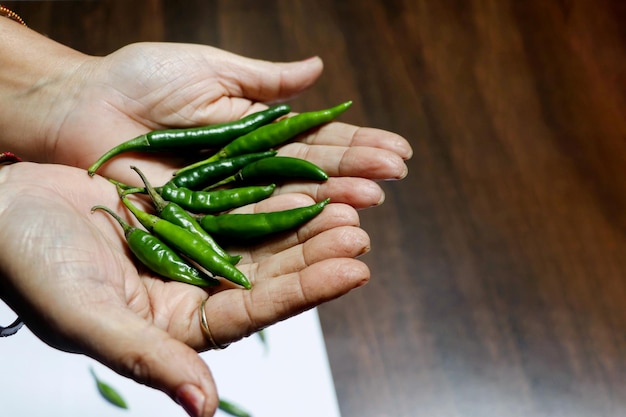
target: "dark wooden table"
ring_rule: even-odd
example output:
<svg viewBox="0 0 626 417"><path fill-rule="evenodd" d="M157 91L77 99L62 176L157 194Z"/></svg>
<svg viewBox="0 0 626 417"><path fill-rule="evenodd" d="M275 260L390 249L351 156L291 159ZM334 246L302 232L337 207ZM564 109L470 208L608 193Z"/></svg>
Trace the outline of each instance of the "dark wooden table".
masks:
<svg viewBox="0 0 626 417"><path fill-rule="evenodd" d="M319 54L326 60L325 75L315 87L292 103L297 110L317 109L350 98L356 103L343 120L394 131L410 139L415 151L408 178L398 183L385 183L386 205L362 213L362 224L372 237L373 251L364 258L372 270L371 284L319 309L343 417L458 417L625 416L626 404L626 2L618 0L498 1L341 0L209 1L121 0L117 1L6 2L35 29L89 54L105 54L134 41L174 41L206 43L245 55L271 60L292 60Z"/></svg>

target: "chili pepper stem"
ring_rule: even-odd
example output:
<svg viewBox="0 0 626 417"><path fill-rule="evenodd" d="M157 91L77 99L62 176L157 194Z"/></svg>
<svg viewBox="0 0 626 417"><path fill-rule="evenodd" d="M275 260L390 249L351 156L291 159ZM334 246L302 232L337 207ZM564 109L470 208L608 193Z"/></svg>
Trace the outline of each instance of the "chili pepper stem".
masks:
<svg viewBox="0 0 626 417"><path fill-rule="evenodd" d="M104 154L93 164L89 167L87 171L89 176L93 176L98 169L106 162L110 159L120 154L131 151L138 150L151 146L150 145L146 134L134 138L115 146Z"/></svg>
<svg viewBox="0 0 626 417"><path fill-rule="evenodd" d="M143 194L147 193L144 187L137 187L129 185L113 179L111 178L107 178L108 181L115 185L118 189L118 193L126 195L135 194L139 193ZM158 193L158 188L157 191Z"/></svg>
<svg viewBox="0 0 626 417"><path fill-rule="evenodd" d="M100 205L96 205L91 208L92 213L98 210L101 210L106 212L114 218L121 226L125 236L128 236L135 228L122 219L120 216L111 209L105 206Z"/></svg>
<svg viewBox="0 0 626 417"><path fill-rule="evenodd" d="M232 175L224 179L205 188L204 190L207 191L226 185L237 181L241 181L242 179L241 175L242 174L238 173L234 175Z"/></svg>
<svg viewBox="0 0 626 417"><path fill-rule="evenodd" d="M146 177L141 170L140 170L135 166L130 166L140 177L145 187L143 190L148 194L154 205L157 212L161 212L167 203L163 198L152 186L149 182Z"/></svg>
<svg viewBox="0 0 626 417"><path fill-rule="evenodd" d="M117 189L120 191L118 192L121 197L123 197L134 194L146 194L146 189L143 187L132 187L134 188L122 189Z"/></svg>
<svg viewBox="0 0 626 417"><path fill-rule="evenodd" d="M174 176L176 176L189 171L193 169L197 168L201 166L215 162L221 159L222 157L219 152L214 154L208 158L192 164L186 166L180 169L174 173Z"/></svg>
<svg viewBox="0 0 626 417"><path fill-rule="evenodd" d="M156 222L160 220L159 218L141 210L131 202L124 193L120 193L121 200L124 204L143 226L151 232L154 230L154 226Z"/></svg>

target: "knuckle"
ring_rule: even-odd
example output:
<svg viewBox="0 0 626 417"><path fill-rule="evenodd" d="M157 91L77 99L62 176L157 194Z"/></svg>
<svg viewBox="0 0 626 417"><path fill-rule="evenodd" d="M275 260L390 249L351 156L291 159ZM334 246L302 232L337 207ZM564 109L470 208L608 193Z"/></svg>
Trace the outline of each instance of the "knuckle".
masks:
<svg viewBox="0 0 626 417"><path fill-rule="evenodd" d="M155 360L149 355L144 353L127 351L121 361L121 365L123 369L123 374L140 383L145 385L152 386L152 378L151 374Z"/></svg>

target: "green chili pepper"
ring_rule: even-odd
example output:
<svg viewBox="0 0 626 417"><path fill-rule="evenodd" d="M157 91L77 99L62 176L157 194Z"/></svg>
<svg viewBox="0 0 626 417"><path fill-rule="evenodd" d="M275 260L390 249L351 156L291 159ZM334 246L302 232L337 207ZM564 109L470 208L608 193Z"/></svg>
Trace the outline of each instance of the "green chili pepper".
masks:
<svg viewBox="0 0 626 417"><path fill-rule="evenodd" d="M177 187L185 187L191 189L196 189L201 188L205 185L215 182L234 174L247 165L258 160L276 156L276 151L271 151L261 152L236 156L232 158L228 158L198 166L179 175L175 175L169 182Z"/></svg>
<svg viewBox="0 0 626 417"><path fill-rule="evenodd" d="M238 405L237 405L232 402L223 399L219 399L218 408L222 411L231 415L235 417L251 417L252 415L247 411L243 409Z"/></svg>
<svg viewBox="0 0 626 417"><path fill-rule="evenodd" d="M276 184L262 185L256 185L229 189L215 190L191 190L185 187L177 187L170 182L161 187L155 187L154 189L161 197L167 201L176 203L186 210L196 213L209 214L228 210L257 202L269 197L275 191ZM114 180L108 180L123 191L124 196L137 193L147 193L146 187L132 187Z"/></svg>
<svg viewBox="0 0 626 417"><path fill-rule="evenodd" d="M225 158L231 157L244 154L265 151L273 148L314 127L330 122L348 109L352 102L348 101L332 108L318 111L301 113L274 123L265 125L253 131L239 137L226 145L220 150L206 160L188 166L178 171L178 174L194 168L199 165Z"/></svg>
<svg viewBox="0 0 626 417"><path fill-rule="evenodd" d="M208 271L212 273L242 286L247 289L251 289L251 285L247 277L226 259L222 257L209 245L189 231L157 216L143 211L131 203L126 196L122 194L121 198L126 207L130 210L144 227L156 235L169 245Z"/></svg>
<svg viewBox="0 0 626 417"><path fill-rule="evenodd" d="M227 239L247 240L260 238L268 235L293 229L302 225L319 214L331 199L326 199L322 201L309 206L286 210L273 212L241 214L204 215L199 218L200 225L210 234L217 236L221 236Z"/></svg>
<svg viewBox="0 0 626 417"><path fill-rule="evenodd" d="M318 166L304 159L290 157L278 156L276 157L263 159L250 163L234 174L206 188L206 190L216 188L231 183L243 182L264 179L296 179L318 181L325 181L329 178L324 170Z"/></svg>
<svg viewBox="0 0 626 417"><path fill-rule="evenodd" d="M265 329L262 329L257 331L257 335L263 346L266 353L269 349L269 345Z"/></svg>
<svg viewBox="0 0 626 417"><path fill-rule="evenodd" d="M217 213L260 201L270 196L276 188L276 184L264 185L259 185L211 191L194 191L183 187L179 188L167 184L160 188L160 194L166 200L176 203L185 209L195 213Z"/></svg>
<svg viewBox="0 0 626 417"><path fill-rule="evenodd" d="M112 404L120 408L128 409L128 405L124 399L113 387L99 379L92 367L90 367L90 371L96 383L97 388L102 397L107 401Z"/></svg>
<svg viewBox="0 0 626 417"><path fill-rule="evenodd" d="M96 210L103 210L112 216L121 226L130 249L142 264L152 271L165 278L190 284L203 287L219 285L219 281L205 274L187 263L172 249L155 236L143 230L130 225L109 208L102 206L93 206L92 212Z"/></svg>
<svg viewBox="0 0 626 417"><path fill-rule="evenodd" d="M237 264L240 260L242 256L232 256L225 251L204 229L202 229L193 216L190 215L184 208L173 202L167 201L160 196L154 189L148 181L144 174L137 168L133 166L131 168L137 172L145 186L145 188L153 203L157 215L162 218L189 231L201 239L215 250L217 254L228 260L233 265Z"/></svg>
<svg viewBox="0 0 626 417"><path fill-rule="evenodd" d="M284 103L250 115L235 121L200 127L184 129L173 129L153 131L134 138L122 143L111 149L99 158L87 171L92 177L100 166L110 159L120 154L132 151L136 152L159 151L177 149L184 147L205 148L217 148L226 144L238 137L255 130L260 127L271 122L290 111L290 107Z"/></svg>

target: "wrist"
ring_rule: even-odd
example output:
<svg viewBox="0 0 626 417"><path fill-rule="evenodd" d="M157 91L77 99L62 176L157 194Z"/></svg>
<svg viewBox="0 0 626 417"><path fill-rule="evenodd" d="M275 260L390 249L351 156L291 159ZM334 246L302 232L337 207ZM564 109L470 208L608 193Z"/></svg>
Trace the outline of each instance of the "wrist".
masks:
<svg viewBox="0 0 626 417"><path fill-rule="evenodd" d="M50 162L47 157L50 141L54 141L60 121L65 118L70 107L68 103L73 95L70 80L78 68L88 57L60 44L7 18L0 18L0 43L3 47L3 52L0 56L0 120L0 149L10 150L28 160Z"/></svg>

